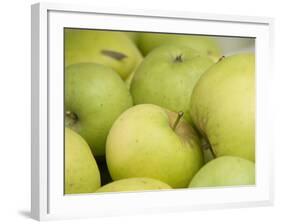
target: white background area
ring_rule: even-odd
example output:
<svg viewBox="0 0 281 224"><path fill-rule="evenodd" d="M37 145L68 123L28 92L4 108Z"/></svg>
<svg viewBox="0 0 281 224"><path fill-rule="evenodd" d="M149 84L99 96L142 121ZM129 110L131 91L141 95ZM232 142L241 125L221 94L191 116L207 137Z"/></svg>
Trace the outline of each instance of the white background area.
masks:
<svg viewBox="0 0 281 224"><path fill-rule="evenodd" d="M35 221L29 218L30 200L30 4L37 1L21 0L1 1L0 38L0 223L6 224L13 223L35 223ZM241 0L229 1L217 0L207 1L199 0L195 1L181 0L166 1L138 0L115 0L89 1L80 0L79 4L94 4L98 7L137 9L184 11L240 15L276 17L275 32L274 37L276 41L274 46L275 66L274 94L273 99L275 103L270 120L275 133L275 201L274 206L268 207L231 209L200 211L193 211L182 213L158 214L143 216L129 216L123 217L60 221L54 223L128 223L217 223L237 224L248 223L281 223L281 156L279 139L281 135L281 71L280 66L281 15L278 1L271 0L263 1L249 1ZM58 0L55 2L78 3L76 0L63 1Z"/></svg>

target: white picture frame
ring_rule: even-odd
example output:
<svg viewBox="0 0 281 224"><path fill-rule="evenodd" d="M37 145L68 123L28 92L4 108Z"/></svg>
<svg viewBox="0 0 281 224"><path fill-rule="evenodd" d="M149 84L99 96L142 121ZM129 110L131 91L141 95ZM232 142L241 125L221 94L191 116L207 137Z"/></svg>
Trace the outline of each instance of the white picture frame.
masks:
<svg viewBox="0 0 281 224"><path fill-rule="evenodd" d="M180 12L133 10L129 11L120 9L98 9L94 7L73 5L39 3L32 5L32 151L32 167L31 172L32 182L31 213L33 218L40 220L107 216L161 212L184 211L188 210L233 207L242 207L268 205L273 204L273 142L272 125L269 119L271 115L272 105L270 99L271 91L270 86L273 79L273 73L271 68L273 41L273 19L269 18ZM88 28L99 29L180 33L187 33L211 35L254 37L256 41L255 51L256 59L256 185L254 186L201 189L183 189L167 191L150 191L146 192L68 195L63 195L63 90L63 31L64 27Z"/></svg>

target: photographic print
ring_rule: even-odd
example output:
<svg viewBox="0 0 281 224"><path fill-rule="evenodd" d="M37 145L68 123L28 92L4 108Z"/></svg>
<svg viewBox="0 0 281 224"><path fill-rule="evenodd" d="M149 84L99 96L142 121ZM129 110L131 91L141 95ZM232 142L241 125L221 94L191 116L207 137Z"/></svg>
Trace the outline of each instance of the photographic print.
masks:
<svg viewBox="0 0 281 224"><path fill-rule="evenodd" d="M242 16L205 14L201 13L111 9L99 9L95 7L45 3L39 3L32 6L32 125L31 173L32 185L31 209L32 217L39 220L67 218L102 217L108 216L174 212L209 209L271 205L273 200L272 181L273 145L272 120L271 89L273 77L271 69L272 53L272 34L273 20L269 18Z"/></svg>
<svg viewBox="0 0 281 224"><path fill-rule="evenodd" d="M221 187L255 185L255 102L256 98L255 83L255 38L148 32L138 32L69 28L64 28L64 111L65 123L64 147L65 171L64 190L65 194L122 192Z"/></svg>

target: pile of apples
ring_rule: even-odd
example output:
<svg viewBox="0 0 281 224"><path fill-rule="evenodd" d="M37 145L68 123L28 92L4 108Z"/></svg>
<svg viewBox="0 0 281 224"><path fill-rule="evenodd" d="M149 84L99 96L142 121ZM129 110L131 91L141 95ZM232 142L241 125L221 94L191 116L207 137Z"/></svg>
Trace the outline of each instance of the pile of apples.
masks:
<svg viewBox="0 0 281 224"><path fill-rule="evenodd" d="M215 38L205 36L105 31L81 29L66 29L64 34L65 48L65 194L100 192L138 191L164 189L251 185L255 184L255 58L253 53L241 53L224 57Z"/></svg>

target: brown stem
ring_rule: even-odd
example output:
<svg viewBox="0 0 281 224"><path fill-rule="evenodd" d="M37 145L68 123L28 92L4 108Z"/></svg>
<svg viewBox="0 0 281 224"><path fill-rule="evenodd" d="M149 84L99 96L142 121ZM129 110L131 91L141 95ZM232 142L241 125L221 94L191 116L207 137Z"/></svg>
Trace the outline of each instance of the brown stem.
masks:
<svg viewBox="0 0 281 224"><path fill-rule="evenodd" d="M216 158L216 156L211 146L209 147L211 148L209 148L213 157Z"/></svg>
<svg viewBox="0 0 281 224"><path fill-rule="evenodd" d="M218 60L217 62L219 62L225 58L225 56L221 56Z"/></svg>
<svg viewBox="0 0 281 224"><path fill-rule="evenodd" d="M179 113L178 111L178 115L177 118L174 123L172 129L175 130L181 118L183 117L184 113L185 112L180 111Z"/></svg>
<svg viewBox="0 0 281 224"><path fill-rule="evenodd" d="M182 57L184 56L180 55L177 55L174 61L177 62L183 62L183 58Z"/></svg>
<svg viewBox="0 0 281 224"><path fill-rule="evenodd" d="M201 142L202 149L205 150L210 150L213 157L216 158L216 156L210 143L208 139L204 138Z"/></svg>

